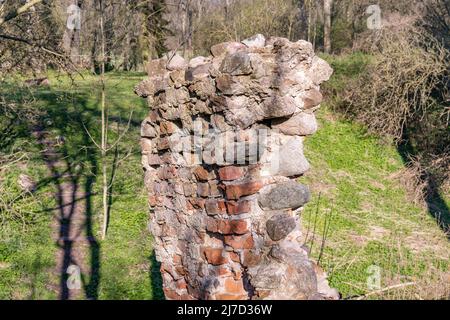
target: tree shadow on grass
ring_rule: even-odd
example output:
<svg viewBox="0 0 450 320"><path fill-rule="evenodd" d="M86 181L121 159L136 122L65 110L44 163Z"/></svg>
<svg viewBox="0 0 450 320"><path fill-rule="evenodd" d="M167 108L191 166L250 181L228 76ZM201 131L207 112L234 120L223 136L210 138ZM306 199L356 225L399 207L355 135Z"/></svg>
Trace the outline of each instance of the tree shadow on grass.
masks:
<svg viewBox="0 0 450 320"><path fill-rule="evenodd" d="M435 176L436 175L425 168L420 177L420 180L425 184L424 197L428 212L434 219L450 241L450 210L444 199L440 193L440 186L439 179ZM405 166L410 166L412 157L418 156L418 151L413 146L407 129L405 129L403 140L397 149Z"/></svg>
<svg viewBox="0 0 450 320"><path fill-rule="evenodd" d="M72 298L72 290L83 290L87 299L97 299L100 276L100 246L93 232L93 215L92 204L93 188L98 170L98 166L94 151L89 149L90 142L88 134L83 130L84 122L90 123L91 119L82 119L81 113L74 109L70 110L64 102L60 102L53 94L40 94L39 99L46 102L47 113L45 118L40 120L33 126L32 131L37 140L41 156L49 171L49 176L44 183L54 185L55 192L58 235L56 242L61 251L57 264L60 270L59 299L64 300ZM89 280L87 280L85 274L78 272L75 266L82 270L86 259L83 255L83 246L85 242L88 248L89 260L88 272ZM69 141L70 134L74 134L74 127L80 128L81 140L72 145ZM76 99L82 110L86 110L86 98L78 95ZM80 147L87 148L87 152L78 152ZM55 137L55 131L60 135Z"/></svg>
<svg viewBox="0 0 450 320"><path fill-rule="evenodd" d="M163 290L163 282L160 270L161 265L156 259L155 253L153 250L152 253L149 258L150 264L149 276L150 280L151 288L151 292L153 300L165 300L165 298Z"/></svg>

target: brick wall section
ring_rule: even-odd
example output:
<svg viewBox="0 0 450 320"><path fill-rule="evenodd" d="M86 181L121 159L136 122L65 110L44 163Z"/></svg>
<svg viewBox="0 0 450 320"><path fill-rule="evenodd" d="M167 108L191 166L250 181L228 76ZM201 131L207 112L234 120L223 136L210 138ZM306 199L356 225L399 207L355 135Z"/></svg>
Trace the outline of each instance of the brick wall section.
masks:
<svg viewBox="0 0 450 320"><path fill-rule="evenodd" d="M136 87L136 93L147 100L150 108L148 116L143 122L141 133L142 160L150 208L150 228L154 236L156 257L160 261L166 299L334 299L338 296L335 290L329 288L324 272L310 260L300 241L300 210L310 199L309 189L295 180L310 167L303 154L303 139L317 130L314 111L323 99L318 86L330 77L332 71L328 64L314 54L311 44L305 41L291 42L283 38L264 38L261 34L240 42L228 42L212 46L210 57L197 57L187 62L176 53L150 62L147 69L149 77Z"/></svg>

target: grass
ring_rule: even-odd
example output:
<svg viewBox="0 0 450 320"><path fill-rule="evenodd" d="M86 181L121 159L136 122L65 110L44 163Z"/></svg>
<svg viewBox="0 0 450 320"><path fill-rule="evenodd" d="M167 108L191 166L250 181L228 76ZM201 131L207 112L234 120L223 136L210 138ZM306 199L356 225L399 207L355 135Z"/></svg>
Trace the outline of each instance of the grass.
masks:
<svg viewBox="0 0 450 320"><path fill-rule="evenodd" d="M110 110L109 117L110 141L114 141L126 128L130 117L130 126L122 141L118 144L117 153L119 159L129 155L117 168L112 191L111 215L107 240L100 242L99 267L98 279L91 279L89 274L84 275L87 281L98 282L97 295L99 299L162 299L160 280L154 271L157 266L153 256L151 238L147 230L147 206L139 155L139 126L147 111L146 102L133 94L133 87L143 79L143 74L129 74L109 73L107 80L107 103ZM17 183L18 174L25 172L38 182L39 188L33 196L25 195L22 205L28 203L26 212L30 219L24 227L19 223L8 223L9 230L3 229L0 239L0 299L56 299L60 275L55 270L55 258L57 250L52 232L52 209L57 205L52 196L56 182L48 178L48 173L36 142L32 137L28 122L19 122L14 135L14 140L9 143L8 148L24 152L29 156L14 169L9 167L1 182L9 192L21 193ZM26 103L33 108L39 119L53 138L64 136L65 143L58 150L65 155L64 164L66 168L84 168L77 177L80 185L85 186L91 180L91 210L94 234L98 240L101 211L100 180L96 178L100 171L100 160L99 151L90 139L89 134L98 142L100 133L99 86L97 81L92 75L84 74L84 79L78 76L73 84L68 78L52 74L50 78L52 84L50 88L29 89L16 86L17 78L2 87L2 93L17 101L24 101L23 97L28 97ZM111 150L108 159L108 169L110 174L116 150ZM83 125L89 130L88 135Z"/></svg>

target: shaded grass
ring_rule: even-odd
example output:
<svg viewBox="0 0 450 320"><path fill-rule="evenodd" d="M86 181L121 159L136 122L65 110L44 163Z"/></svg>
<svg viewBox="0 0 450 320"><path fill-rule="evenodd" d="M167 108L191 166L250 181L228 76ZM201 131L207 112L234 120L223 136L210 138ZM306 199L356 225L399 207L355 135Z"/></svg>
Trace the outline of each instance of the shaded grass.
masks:
<svg viewBox="0 0 450 320"><path fill-rule="evenodd" d="M151 236L147 230L147 205L140 162L139 137L140 123L147 112L146 102L133 94L133 87L143 79L143 75L136 73L108 73L107 78L107 103L109 110L109 137L112 142L124 131L130 118L129 131L108 157L108 170L111 175L115 151L120 159L127 155L127 159L121 162L117 169L112 191L111 212L109 232L106 240L100 243L101 248L99 265L101 266L98 291L98 299L144 299L161 298L160 288L152 284L152 251ZM25 141L30 142L23 148L31 157L23 162L20 170L7 171L11 188L17 188L17 175L24 171L41 183L31 209L34 218L25 231L10 223L10 233L3 230L0 240L0 299L55 299L60 275L54 273L57 247L52 237L52 209L57 205L52 196L55 181L48 179L45 165L30 131L29 123L21 122L13 144L20 145ZM99 142L101 114L99 108L99 84L95 77L83 73L84 79L78 76L73 83L68 77L50 74L51 87L30 89L20 87L16 79L2 86L0 91L12 100L23 101L24 97L39 113L39 121L53 138L63 137L65 143L58 151L64 151L66 163L82 172L79 179L82 186L89 177L94 181L92 193L92 207L94 235L98 237L101 218L101 186L96 176L100 162L100 155L83 126L87 128L93 139ZM85 277L89 282L89 273Z"/></svg>

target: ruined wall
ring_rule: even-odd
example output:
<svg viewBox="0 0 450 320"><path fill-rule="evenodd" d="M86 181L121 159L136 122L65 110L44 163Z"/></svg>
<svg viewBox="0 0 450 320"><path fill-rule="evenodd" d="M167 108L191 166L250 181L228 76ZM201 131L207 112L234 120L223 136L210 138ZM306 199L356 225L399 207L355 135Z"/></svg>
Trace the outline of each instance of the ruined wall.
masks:
<svg viewBox="0 0 450 320"><path fill-rule="evenodd" d="M143 121L141 133L142 160L149 197L151 230L155 238L156 258L160 261L165 294L168 299L306 299L337 298L337 293L329 287L324 273L308 259L308 254L301 241L300 216L302 208L310 199L309 188L295 181L310 167L303 154L303 139L317 130L314 111L323 99L318 86L330 77L332 70L327 63L314 54L311 44L305 41L291 42L283 38L265 39L261 34L240 42L223 43L213 46L209 57L197 57L187 62L181 56L171 54L148 64L148 78L136 87L136 94L147 98L150 109L148 117Z"/></svg>

